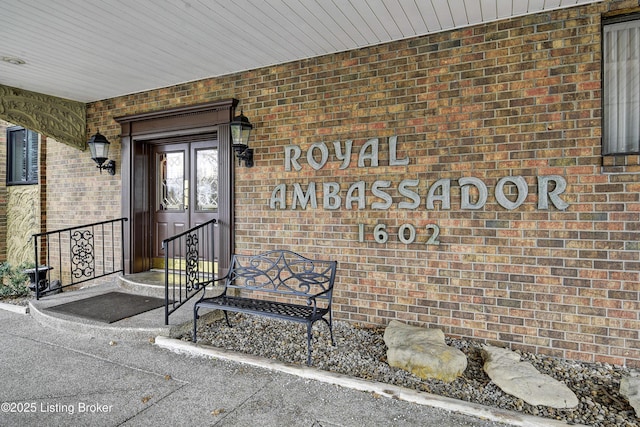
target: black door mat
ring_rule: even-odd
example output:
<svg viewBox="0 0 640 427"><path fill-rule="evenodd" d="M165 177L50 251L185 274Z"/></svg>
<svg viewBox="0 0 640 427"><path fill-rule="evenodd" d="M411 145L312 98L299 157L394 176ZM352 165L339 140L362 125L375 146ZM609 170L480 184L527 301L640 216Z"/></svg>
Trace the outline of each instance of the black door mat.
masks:
<svg viewBox="0 0 640 427"><path fill-rule="evenodd" d="M45 310L66 314L94 320L106 323L113 323L122 319L134 316L163 306L164 304L164 299L160 298L117 292L110 292L103 294L46 308Z"/></svg>

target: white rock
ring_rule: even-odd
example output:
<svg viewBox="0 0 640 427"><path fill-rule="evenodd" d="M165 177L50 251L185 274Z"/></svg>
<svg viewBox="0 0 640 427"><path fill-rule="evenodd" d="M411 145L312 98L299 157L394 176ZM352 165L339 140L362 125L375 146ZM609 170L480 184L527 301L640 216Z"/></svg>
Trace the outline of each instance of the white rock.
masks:
<svg viewBox="0 0 640 427"><path fill-rule="evenodd" d="M519 398L528 403L535 406L540 405L556 408L575 408L579 403L577 396L565 384L537 371L532 364L520 361L520 356L510 350L487 345L483 347L482 354L485 361L484 369L493 382L505 392Z"/></svg>
<svg viewBox="0 0 640 427"><path fill-rule="evenodd" d="M637 417L640 417L640 372L635 370L631 371L629 376L622 376L620 383L620 394L627 399L629 403L634 409Z"/></svg>
<svg viewBox="0 0 640 427"><path fill-rule="evenodd" d="M438 329L429 329L405 324L398 321L392 320L385 330L384 341L388 348L387 357L389 365L395 367L406 370L423 379L433 378L448 382L453 381L464 372L467 366L467 358L460 350L447 346L445 342L444 333Z"/></svg>

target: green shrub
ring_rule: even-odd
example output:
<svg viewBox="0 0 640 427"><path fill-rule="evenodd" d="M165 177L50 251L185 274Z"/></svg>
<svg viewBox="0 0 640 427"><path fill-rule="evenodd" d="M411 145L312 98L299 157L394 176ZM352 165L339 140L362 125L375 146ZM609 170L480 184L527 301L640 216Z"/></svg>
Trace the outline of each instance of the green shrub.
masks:
<svg viewBox="0 0 640 427"><path fill-rule="evenodd" d="M5 262L6 263L0 263L0 298L23 297L29 296L31 292L28 286L29 280L28 275L24 274L22 270L34 266L27 263L22 264L16 268L12 267L9 263Z"/></svg>

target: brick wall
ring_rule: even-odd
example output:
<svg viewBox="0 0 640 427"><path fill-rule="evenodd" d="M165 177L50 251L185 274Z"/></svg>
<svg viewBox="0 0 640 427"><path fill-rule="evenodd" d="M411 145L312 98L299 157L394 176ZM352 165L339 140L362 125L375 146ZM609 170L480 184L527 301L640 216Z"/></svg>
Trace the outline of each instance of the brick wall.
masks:
<svg viewBox="0 0 640 427"><path fill-rule="evenodd" d="M334 317L365 324L385 324L394 319L444 329L445 333L573 359L640 366L640 276L640 178L636 157L604 159L600 156L601 114L601 15L614 7L638 6L636 2L601 3L508 20L240 73L94 103L88 107L89 133L98 128L112 141L112 158L118 158L118 116L234 97L256 128L251 143L255 153L255 168L236 167L236 251L246 253L284 247L315 257L338 259L339 265ZM49 148L47 157L63 159L80 181L49 175L48 223L63 222L69 206L87 206L83 217L119 216L119 179L96 173L88 155L61 146L58 153ZM562 176L568 185L561 198L570 205L565 209L538 207L538 176ZM501 178L522 176L529 196L516 209L505 209L494 196ZM488 187L488 198L481 210L461 207L461 188L457 180L464 177L477 177ZM432 209L426 205L431 186L439 179L451 179L449 209L436 200ZM358 153L371 138L379 138L379 166L358 167ZM314 184L318 204L292 209L296 183L304 193ZM343 170L332 143L353 141L351 164ZM285 147L294 145L301 149L300 170L285 171ZM323 184L340 185L340 207L325 208ZM421 197L417 208L405 209L401 203L414 201L398 191L402 180L418 180L408 188ZM375 209L373 204L387 202L372 192L375 181L391 181L385 192L392 198L389 209ZM270 205L275 187L286 184L286 207ZM408 165L394 165L388 147L392 137L397 137L397 159L409 158ZM321 163L322 143L327 147L328 159L322 168L312 168L305 155L313 146L311 163ZM375 241L374 227L382 223L389 236L386 244ZM505 197L513 203L518 194L513 183L504 185ZM411 241L411 226L416 228L415 242L403 244L397 232L405 224L403 238ZM105 186L107 193L85 200L87 191ZM439 227L439 244L426 244L434 226ZM364 182L364 194L348 191L358 181ZM470 191L470 200L477 200L479 192ZM53 197L67 204L59 207Z"/></svg>
<svg viewBox="0 0 640 427"><path fill-rule="evenodd" d="M45 154L47 159L46 182L46 221L47 231L62 229L71 226L85 224L121 217L120 198L120 182L117 178L106 173L100 174L95 162L91 158L89 150L81 151L76 148L48 139ZM108 137L111 142L115 142L111 147L109 158L119 160L120 147L118 143L118 133L112 133ZM88 132L96 133L97 128L89 127ZM100 132L104 133L101 126Z"/></svg>

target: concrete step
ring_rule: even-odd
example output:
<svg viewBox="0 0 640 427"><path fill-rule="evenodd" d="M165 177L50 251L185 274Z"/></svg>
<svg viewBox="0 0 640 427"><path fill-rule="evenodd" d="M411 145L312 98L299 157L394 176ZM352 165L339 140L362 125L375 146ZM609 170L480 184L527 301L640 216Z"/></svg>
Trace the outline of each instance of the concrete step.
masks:
<svg viewBox="0 0 640 427"><path fill-rule="evenodd" d="M152 270L146 272L136 273L122 276L118 276L118 286L122 289L135 294L147 296L151 296L161 298L165 298L165 288L164 271Z"/></svg>

